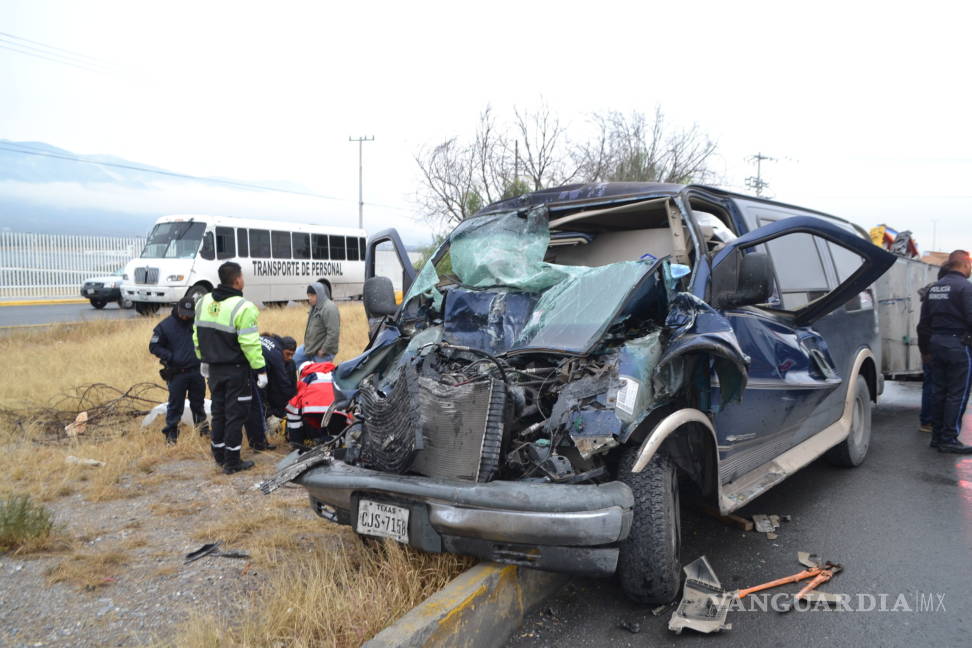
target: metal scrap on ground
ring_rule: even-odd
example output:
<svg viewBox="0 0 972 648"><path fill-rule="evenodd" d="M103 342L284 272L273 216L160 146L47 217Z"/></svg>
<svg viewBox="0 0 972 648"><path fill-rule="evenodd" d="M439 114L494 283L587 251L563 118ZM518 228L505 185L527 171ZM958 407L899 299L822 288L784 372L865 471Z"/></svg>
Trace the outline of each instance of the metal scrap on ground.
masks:
<svg viewBox="0 0 972 648"><path fill-rule="evenodd" d="M686 575L682 599L669 622L669 629L679 635L685 627L704 633L708 633L731 629L731 624L725 623L729 608L734 598L734 593L724 590L714 571L707 561L706 556L702 556L683 568Z"/></svg>

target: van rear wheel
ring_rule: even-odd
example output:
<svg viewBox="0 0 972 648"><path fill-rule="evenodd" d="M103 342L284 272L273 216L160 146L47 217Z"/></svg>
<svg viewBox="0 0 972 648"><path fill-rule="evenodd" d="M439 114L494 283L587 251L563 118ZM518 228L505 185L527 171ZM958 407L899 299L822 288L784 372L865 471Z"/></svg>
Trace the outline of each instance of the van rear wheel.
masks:
<svg viewBox="0 0 972 648"><path fill-rule="evenodd" d="M621 543L617 571L621 586L628 597L640 603L656 605L669 603L677 596L680 583L680 517L677 472L674 463L665 455L657 453L640 473L632 473L631 469L637 458L639 447L633 446L623 452L618 469L618 480L628 485L634 496L634 509L631 529L627 538Z"/></svg>

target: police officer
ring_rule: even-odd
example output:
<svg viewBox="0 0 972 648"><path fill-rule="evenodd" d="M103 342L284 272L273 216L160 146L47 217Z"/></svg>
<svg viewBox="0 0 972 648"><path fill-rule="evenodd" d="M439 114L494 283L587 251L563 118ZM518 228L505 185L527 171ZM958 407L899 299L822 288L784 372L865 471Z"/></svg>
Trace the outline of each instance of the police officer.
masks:
<svg viewBox="0 0 972 648"><path fill-rule="evenodd" d="M206 416L204 408L205 382L200 372L200 362L194 351L193 334L194 300L185 297L174 306L170 316L163 320L154 328L149 347L150 352L157 356L163 365L160 374L167 383L169 394L164 431L166 443L174 444L178 436L178 425L183 413L187 396L195 425L204 433L208 433L206 426Z"/></svg>
<svg viewBox="0 0 972 648"><path fill-rule="evenodd" d="M256 377L251 379L252 392L253 396L245 425L246 435L251 448L257 451L272 450L277 447L268 442L266 432L266 422L269 415L282 419L286 416L285 408L288 402L296 393L296 372L292 360L297 344L292 337L282 337L269 333L265 333L259 336L269 382L265 389L257 388Z"/></svg>
<svg viewBox="0 0 972 648"><path fill-rule="evenodd" d="M967 251L956 250L949 256L943 277L929 288L921 310L921 316L918 326L919 348L922 354L930 356L933 389L931 414L933 430L930 446L943 453L972 454L972 447L958 440L972 381L972 289L968 279L972 271L972 262Z"/></svg>
<svg viewBox="0 0 972 648"><path fill-rule="evenodd" d="M218 269L220 284L212 293L204 295L196 305L193 338L197 355L202 361L202 373L208 377L211 395L212 433L211 445L214 458L227 475L253 467L253 461L241 461L242 427L247 417L252 398L251 385L251 370L256 373L256 384L261 389L267 385L267 376L257 327L258 311L255 305L243 298L244 281L241 266L234 262L225 262Z"/></svg>

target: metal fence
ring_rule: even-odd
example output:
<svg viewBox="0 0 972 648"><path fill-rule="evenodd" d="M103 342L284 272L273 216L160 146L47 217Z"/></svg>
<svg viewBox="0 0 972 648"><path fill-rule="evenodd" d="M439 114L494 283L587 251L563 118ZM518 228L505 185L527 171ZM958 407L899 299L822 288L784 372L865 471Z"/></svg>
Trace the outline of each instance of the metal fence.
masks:
<svg viewBox="0 0 972 648"><path fill-rule="evenodd" d="M74 297L80 295L80 288L84 280L92 276L110 274L141 253L145 243L145 237L109 237L0 232L0 298Z"/></svg>

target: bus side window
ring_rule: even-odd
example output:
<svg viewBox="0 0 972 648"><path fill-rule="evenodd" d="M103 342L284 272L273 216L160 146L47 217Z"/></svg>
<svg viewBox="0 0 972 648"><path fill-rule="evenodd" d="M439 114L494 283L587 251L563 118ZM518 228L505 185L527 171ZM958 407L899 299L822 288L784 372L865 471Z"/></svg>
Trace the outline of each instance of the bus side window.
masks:
<svg viewBox="0 0 972 648"><path fill-rule="evenodd" d="M271 258L270 236L269 231L263 230L251 229L249 233L250 251L252 258Z"/></svg>
<svg viewBox="0 0 972 648"><path fill-rule="evenodd" d="M216 255L218 259L226 259L235 257L235 238L233 228L225 227L215 227Z"/></svg>
<svg viewBox="0 0 972 648"><path fill-rule="evenodd" d="M306 233L301 233L295 232L292 234L293 252L293 259L310 259L310 235Z"/></svg>
<svg viewBox="0 0 972 648"><path fill-rule="evenodd" d="M345 236L339 236L329 235L330 245L330 256L332 260L346 260L345 241Z"/></svg>
<svg viewBox="0 0 972 648"><path fill-rule="evenodd" d="M236 229L237 239L238 256L244 258L248 256L248 238L247 229L243 228Z"/></svg>
<svg viewBox="0 0 972 648"><path fill-rule="evenodd" d="M199 252L199 256L206 260L214 260L215 258L213 236L213 232L205 232Z"/></svg>
<svg viewBox="0 0 972 648"><path fill-rule="evenodd" d="M355 261L359 260L359 250L360 248L355 237L347 237L346 242L347 242L346 251L347 260L351 261Z"/></svg>
<svg viewBox="0 0 972 648"><path fill-rule="evenodd" d="M359 238L359 258L364 261L366 257L366 238Z"/></svg>
<svg viewBox="0 0 972 648"><path fill-rule="evenodd" d="M291 250L291 236L290 232L276 231L272 231L271 236L272 256L276 259L288 259L292 257Z"/></svg>
<svg viewBox="0 0 972 648"><path fill-rule="evenodd" d="M328 239L327 235L317 234L313 234L311 238L312 244L312 258L316 260L329 260Z"/></svg>

